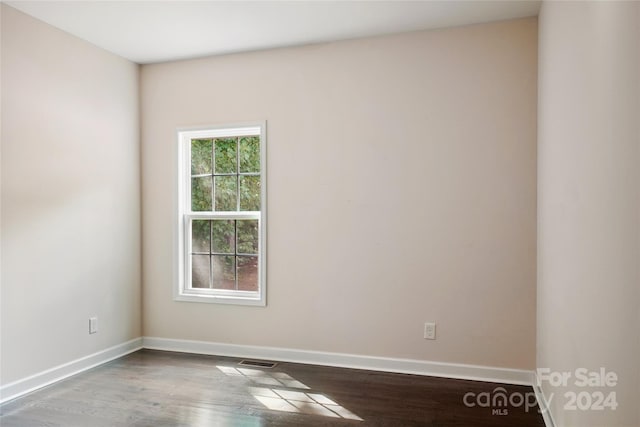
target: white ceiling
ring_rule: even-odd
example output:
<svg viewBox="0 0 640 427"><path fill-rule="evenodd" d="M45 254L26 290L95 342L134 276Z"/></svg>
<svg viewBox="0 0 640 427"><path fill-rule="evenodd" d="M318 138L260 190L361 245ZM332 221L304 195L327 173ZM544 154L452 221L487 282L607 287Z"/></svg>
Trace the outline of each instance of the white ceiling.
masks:
<svg viewBox="0 0 640 427"><path fill-rule="evenodd" d="M305 44L425 29L465 25L537 15L541 1L513 0L494 1L484 0L462 1L451 0L431 1L112 1L16 1L4 2L32 16L137 63L151 63L229 53Z"/></svg>

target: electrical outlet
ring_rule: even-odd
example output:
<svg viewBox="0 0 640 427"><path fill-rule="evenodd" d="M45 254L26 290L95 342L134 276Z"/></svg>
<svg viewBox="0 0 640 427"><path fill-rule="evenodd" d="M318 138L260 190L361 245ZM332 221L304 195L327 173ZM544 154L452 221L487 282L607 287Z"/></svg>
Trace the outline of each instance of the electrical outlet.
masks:
<svg viewBox="0 0 640 427"><path fill-rule="evenodd" d="M98 321L97 317L93 317L89 318L89 334L93 334L97 333L98 329L98 326L97 321Z"/></svg>
<svg viewBox="0 0 640 427"><path fill-rule="evenodd" d="M436 323L428 322L424 324L424 338L426 339L435 340L436 338Z"/></svg>

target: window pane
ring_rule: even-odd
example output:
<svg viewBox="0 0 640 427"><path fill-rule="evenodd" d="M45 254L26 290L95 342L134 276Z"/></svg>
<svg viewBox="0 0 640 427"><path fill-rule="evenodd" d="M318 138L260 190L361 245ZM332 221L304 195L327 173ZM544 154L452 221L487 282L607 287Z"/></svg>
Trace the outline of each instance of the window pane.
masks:
<svg viewBox="0 0 640 427"><path fill-rule="evenodd" d="M235 138L231 138L227 139L216 139L215 146L215 174L236 173L237 159L236 153L237 151L237 144Z"/></svg>
<svg viewBox="0 0 640 427"><path fill-rule="evenodd" d="M191 199L192 211L212 211L212 189L211 176L192 178Z"/></svg>
<svg viewBox="0 0 640 427"><path fill-rule="evenodd" d="M220 256L214 255L212 258L213 288L218 289L236 290L235 281L235 256Z"/></svg>
<svg viewBox="0 0 640 427"><path fill-rule="evenodd" d="M260 176L240 176L240 211L260 211Z"/></svg>
<svg viewBox="0 0 640 427"><path fill-rule="evenodd" d="M209 254L210 250L210 243L211 235L210 226L211 222L207 220L192 220L192 252L201 252Z"/></svg>
<svg viewBox="0 0 640 427"><path fill-rule="evenodd" d="M260 145L258 136L254 136L252 137L247 137L241 138L239 142L240 146L240 172L246 173L251 172L260 172Z"/></svg>
<svg viewBox="0 0 640 427"><path fill-rule="evenodd" d="M238 229L237 233L238 239L238 253L247 254L258 254L258 220L238 220L237 225Z"/></svg>
<svg viewBox="0 0 640 427"><path fill-rule="evenodd" d="M220 253L235 254L235 220L214 220L212 227L212 235L213 247L212 249L214 253Z"/></svg>
<svg viewBox="0 0 640 427"><path fill-rule="evenodd" d="M194 175L212 173L212 139L194 139L191 143L191 174Z"/></svg>
<svg viewBox="0 0 640 427"><path fill-rule="evenodd" d="M192 288L209 288L210 266L210 259L209 255L192 255Z"/></svg>
<svg viewBox="0 0 640 427"><path fill-rule="evenodd" d="M237 256L238 268L238 290L249 291L258 291L258 257L249 257Z"/></svg>
<svg viewBox="0 0 640 427"><path fill-rule="evenodd" d="M215 211L233 211L237 210L237 185L236 176L215 176Z"/></svg>

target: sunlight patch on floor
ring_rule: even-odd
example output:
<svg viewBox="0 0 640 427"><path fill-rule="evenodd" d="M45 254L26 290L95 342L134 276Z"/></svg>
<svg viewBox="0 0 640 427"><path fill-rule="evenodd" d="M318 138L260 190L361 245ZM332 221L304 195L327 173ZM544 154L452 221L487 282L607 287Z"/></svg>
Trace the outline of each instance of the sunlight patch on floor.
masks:
<svg viewBox="0 0 640 427"><path fill-rule="evenodd" d="M288 374L281 372L266 372L258 369L246 368L238 368L226 366L217 366L218 369L229 376L245 377L251 381L259 384L271 386L277 386L301 389L310 389L306 385L296 380Z"/></svg>
<svg viewBox="0 0 640 427"><path fill-rule="evenodd" d="M319 415L329 417L363 421L362 419L322 393L308 391L309 387L284 372L266 372L259 369L229 367L231 366L216 366L220 371L229 376L241 377L263 387L249 387L250 392L262 405L271 410L294 413Z"/></svg>
<svg viewBox="0 0 640 427"><path fill-rule="evenodd" d="M341 418L362 421L361 418L324 395L319 393L309 393L287 390L258 387L250 387L252 395L265 406L270 409L280 411L319 415L336 418Z"/></svg>

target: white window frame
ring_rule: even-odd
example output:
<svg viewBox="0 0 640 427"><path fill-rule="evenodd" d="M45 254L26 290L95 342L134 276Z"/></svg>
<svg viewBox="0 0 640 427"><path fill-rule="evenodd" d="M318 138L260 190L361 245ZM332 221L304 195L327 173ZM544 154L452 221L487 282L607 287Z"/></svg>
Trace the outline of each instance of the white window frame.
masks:
<svg viewBox="0 0 640 427"><path fill-rule="evenodd" d="M266 306L266 209L267 205L266 160L266 121L241 124L211 126L195 128L178 129L177 134L178 143L177 188L176 195L177 213L175 233L177 253L176 258L176 275L174 289L174 300L178 301ZM196 139L221 138L254 135L260 136L261 211L239 211L195 212L191 211L191 140ZM191 224L194 219L257 219L259 231L258 278L258 292L201 288L191 288Z"/></svg>

